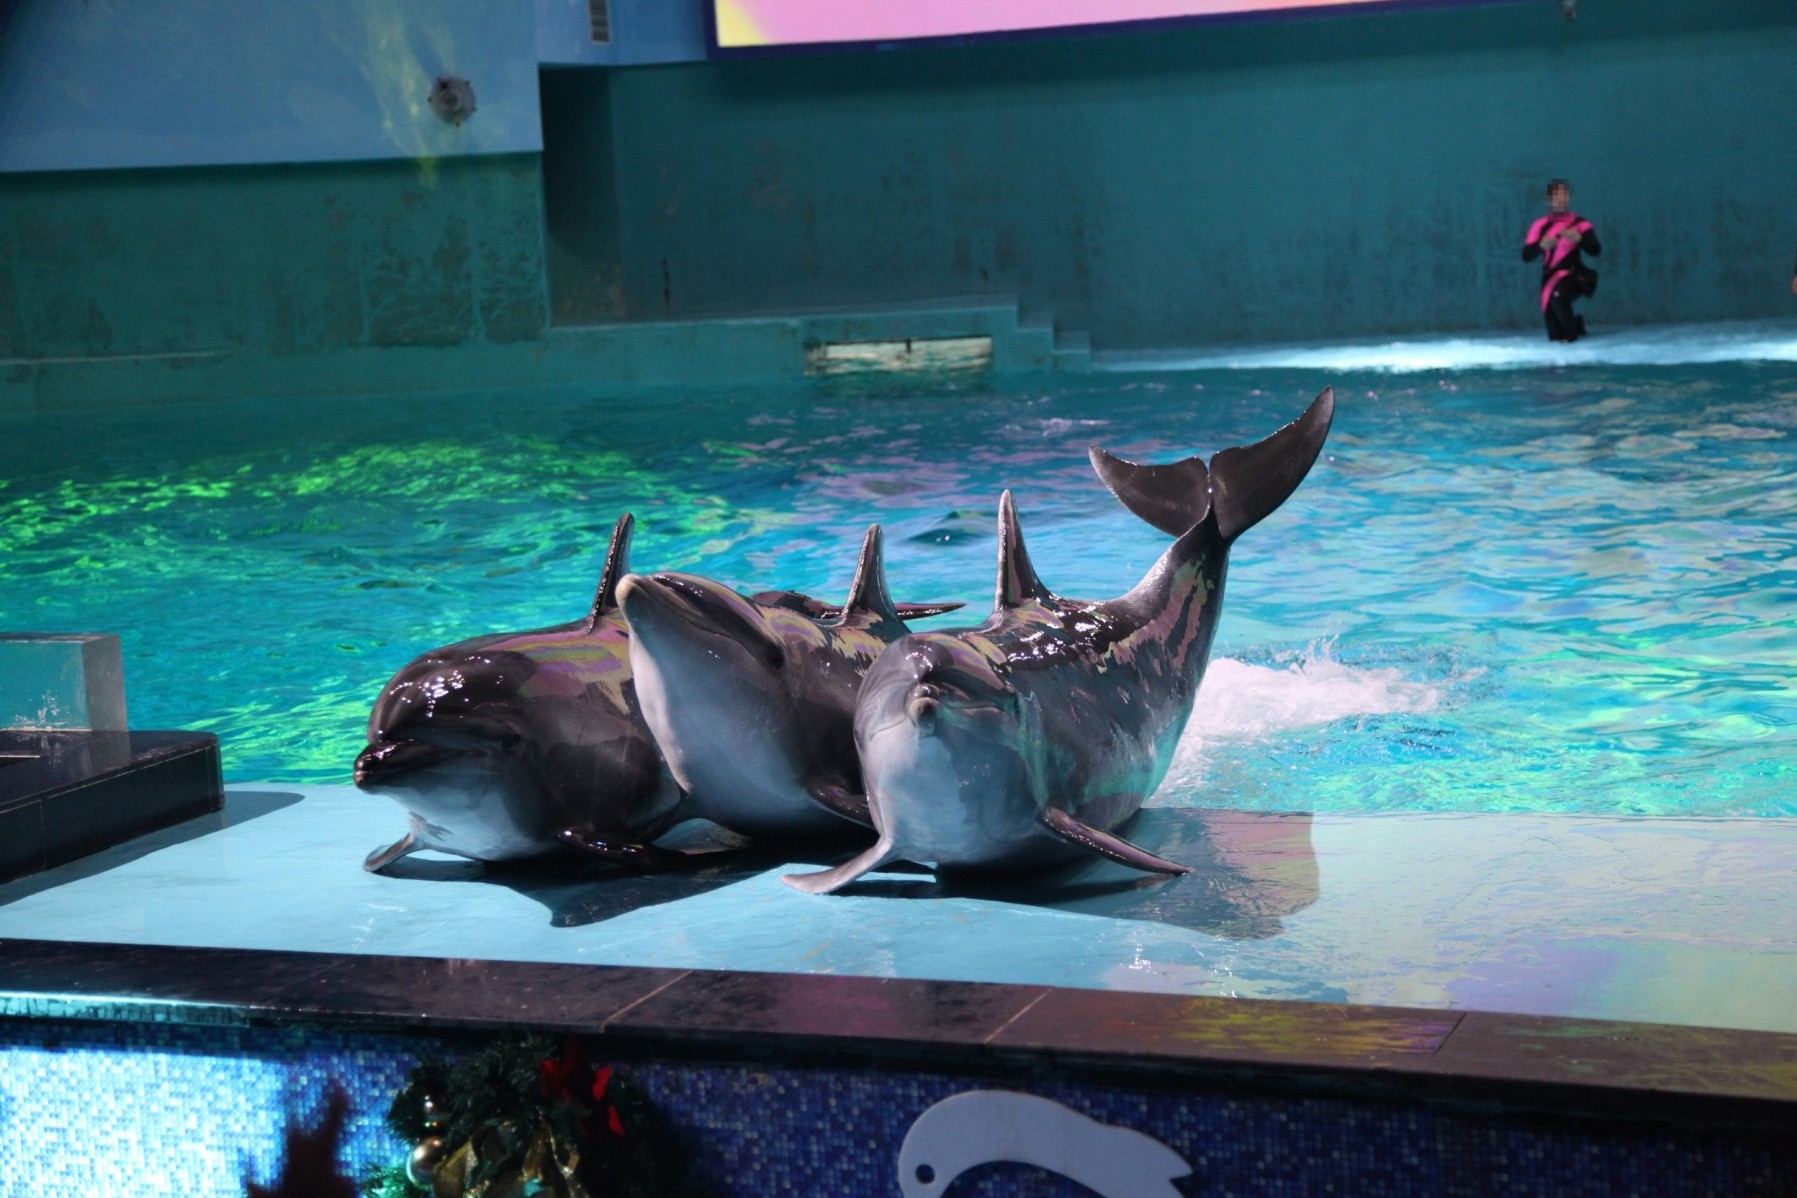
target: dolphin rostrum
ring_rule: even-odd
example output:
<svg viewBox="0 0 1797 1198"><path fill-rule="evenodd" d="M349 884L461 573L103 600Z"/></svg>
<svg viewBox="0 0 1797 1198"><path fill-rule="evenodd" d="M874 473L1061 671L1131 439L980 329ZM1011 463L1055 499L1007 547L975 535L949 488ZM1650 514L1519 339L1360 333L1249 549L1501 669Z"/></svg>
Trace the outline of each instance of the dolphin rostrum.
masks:
<svg viewBox="0 0 1797 1198"><path fill-rule="evenodd" d="M1186 868L1141 849L1113 833L1160 783L1189 716L1219 617L1227 554L1235 538L1279 507L1299 485L1319 453L1333 419L1334 393L1326 389L1300 418L1256 445L1220 450L1207 467L1199 456L1163 466L1132 464L1093 448L1093 466L1127 508L1177 539L1131 592L1106 602L1065 599L1047 590L1029 562L1009 491L1001 499L999 573L994 614L979 628L909 635L895 642L865 677L855 712L855 735L877 843L838 868L784 879L800 890L826 894L891 861L903 859L945 870L1021 866L1089 851L1148 872L1183 873Z"/></svg>
<svg viewBox="0 0 1797 1198"><path fill-rule="evenodd" d="M908 633L902 616L940 613L960 604L895 606L884 579L880 528L867 530L848 600L837 614L822 617L777 596L746 597L718 582L686 574L629 575L619 585L619 599L632 631L630 654L643 713L677 780L687 792L681 815L701 817L748 836L808 839L837 836L870 823L854 746L853 711L862 676L891 642Z"/></svg>

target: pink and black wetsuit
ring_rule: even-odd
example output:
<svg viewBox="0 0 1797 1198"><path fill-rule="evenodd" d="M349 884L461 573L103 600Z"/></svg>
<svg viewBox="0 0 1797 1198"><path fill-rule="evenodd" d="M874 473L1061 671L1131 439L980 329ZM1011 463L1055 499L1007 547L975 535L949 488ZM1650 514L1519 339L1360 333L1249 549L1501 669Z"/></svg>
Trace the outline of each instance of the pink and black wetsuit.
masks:
<svg viewBox="0 0 1797 1198"><path fill-rule="evenodd" d="M1601 248L1592 224L1573 212L1551 213L1536 220L1530 228L1522 252L1524 262L1544 256L1541 301L1550 340L1571 342L1584 333L1583 320L1572 311L1574 298L1594 294L1597 277L1596 272L1584 264L1580 254L1601 255ZM1569 232L1576 236L1554 241L1550 249L1544 249L1544 239L1551 234Z"/></svg>

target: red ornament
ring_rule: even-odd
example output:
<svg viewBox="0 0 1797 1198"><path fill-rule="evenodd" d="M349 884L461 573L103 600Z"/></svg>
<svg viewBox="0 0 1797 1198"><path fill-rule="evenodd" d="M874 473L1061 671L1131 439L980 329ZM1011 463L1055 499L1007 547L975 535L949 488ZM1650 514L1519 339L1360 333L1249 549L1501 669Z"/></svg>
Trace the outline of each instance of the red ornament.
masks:
<svg viewBox="0 0 1797 1198"><path fill-rule="evenodd" d="M562 1055L559 1059L552 1058L539 1062L538 1067L541 1093L546 1100L553 1102L573 1102L577 1090L586 1088L581 1083L590 1069L583 1049L576 1039L568 1037Z"/></svg>

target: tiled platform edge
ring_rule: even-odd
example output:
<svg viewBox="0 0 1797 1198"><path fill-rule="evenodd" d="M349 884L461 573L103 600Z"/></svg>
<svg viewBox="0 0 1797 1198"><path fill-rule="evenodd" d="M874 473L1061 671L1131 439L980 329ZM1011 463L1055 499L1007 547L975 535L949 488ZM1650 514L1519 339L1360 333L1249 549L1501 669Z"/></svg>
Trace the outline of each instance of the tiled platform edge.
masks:
<svg viewBox="0 0 1797 1198"><path fill-rule="evenodd" d="M1345 1195L1797 1194L1797 1037L1767 1033L1320 1004L1279 1003L921 981L164 948L10 940L0 945L0 1196L53 1192L70 1169L149 1168L145 1155L182 1156L168 1170L198 1169L207 1161L272 1162L284 1121L334 1081L351 1092L356 1112L347 1150L355 1172L400 1150L379 1127L379 1114L416 1055L523 1030L581 1033L640 1082L689 1151L694 1194L898 1195L897 1149L913 1119L938 1100L968 1089L1019 1089L1163 1140L1194 1166L1184 1194ZM1021 1165L991 1164L963 1176L953 1195L1074 1194L1086 1191ZM185 1178L183 1193L228 1193L236 1173ZM119 1145L104 1163L95 1143Z"/></svg>

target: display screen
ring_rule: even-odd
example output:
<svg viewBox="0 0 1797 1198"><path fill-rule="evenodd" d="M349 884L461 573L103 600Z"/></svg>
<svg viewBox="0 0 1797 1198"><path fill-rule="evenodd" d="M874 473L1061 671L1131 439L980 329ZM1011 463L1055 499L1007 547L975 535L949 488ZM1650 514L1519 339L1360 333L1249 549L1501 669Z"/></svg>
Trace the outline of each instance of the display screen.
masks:
<svg viewBox="0 0 1797 1198"><path fill-rule="evenodd" d="M885 0L712 0L716 47L723 51L901 41L1009 34L1063 27L1211 18L1280 11L1390 4L1392 0L905 0L904 4Z"/></svg>

